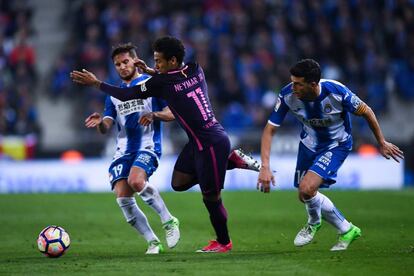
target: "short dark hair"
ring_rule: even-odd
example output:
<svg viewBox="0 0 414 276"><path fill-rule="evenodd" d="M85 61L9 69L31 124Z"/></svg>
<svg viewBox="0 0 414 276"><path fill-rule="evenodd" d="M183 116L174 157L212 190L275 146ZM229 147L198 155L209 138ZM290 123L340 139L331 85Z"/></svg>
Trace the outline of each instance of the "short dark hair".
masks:
<svg viewBox="0 0 414 276"><path fill-rule="evenodd" d="M174 37L169 36L165 36L158 39L154 42L153 47L153 51L157 52L162 53L164 58L168 60L175 56L177 60L177 61L180 65L183 61L185 54L185 48L182 42L178 39Z"/></svg>
<svg viewBox="0 0 414 276"><path fill-rule="evenodd" d="M136 58L137 56L137 51L136 53L137 47L135 46L129 42L130 43L120 44L114 47L113 46L111 55L112 61L116 55L123 53L129 53L131 57Z"/></svg>
<svg viewBox="0 0 414 276"><path fill-rule="evenodd" d="M321 69L319 63L312 59L304 59L299 61L294 65L290 68L290 74L296 77L304 77L305 82L311 83L312 82L319 82L321 77Z"/></svg>

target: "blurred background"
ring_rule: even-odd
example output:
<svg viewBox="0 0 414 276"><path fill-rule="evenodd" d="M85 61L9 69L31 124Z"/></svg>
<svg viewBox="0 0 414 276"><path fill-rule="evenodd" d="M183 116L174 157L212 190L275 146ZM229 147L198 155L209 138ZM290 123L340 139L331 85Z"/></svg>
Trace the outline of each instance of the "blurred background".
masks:
<svg viewBox="0 0 414 276"><path fill-rule="evenodd" d="M265 0L179 0L120 0L116 1L70 0L0 0L0 159L9 161L18 160L77 158L111 158L115 145L114 135L104 136L84 127L84 120L91 112L103 112L104 94L94 89L89 89L72 84L68 74L71 70L84 68L92 71L101 79L114 84L120 83L110 58L111 46L130 41L138 46L138 55L149 64L153 64L151 46L153 41L160 36L173 35L183 40L186 48L186 61L195 60L204 68L209 87L209 94L217 117L230 135L233 147L241 147L255 154L259 154L261 132L273 107L279 90L289 82L289 67L299 59L313 58L319 61L323 70L322 76L343 82L375 111L386 138L405 150L403 181L406 186L414 183L414 95L414 1L410 0L315 0L311 1ZM294 156L297 150L300 126L292 116L288 116L273 143L273 154L279 156ZM364 120L353 115L354 152L360 155L376 155L375 140ZM165 156L176 155L188 138L176 123L164 124L163 147ZM9 163L3 161L0 165L4 173ZM109 165L110 159L105 159L105 164Z"/></svg>

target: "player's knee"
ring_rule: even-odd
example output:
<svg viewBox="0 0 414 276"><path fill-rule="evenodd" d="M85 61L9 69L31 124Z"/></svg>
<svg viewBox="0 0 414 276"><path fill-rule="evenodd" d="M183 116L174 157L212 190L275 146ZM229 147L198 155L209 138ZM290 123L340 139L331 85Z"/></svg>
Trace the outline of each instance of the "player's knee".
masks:
<svg viewBox="0 0 414 276"><path fill-rule="evenodd" d="M142 191L146 184L146 180L142 178L128 178L128 183L131 188L135 191L138 192Z"/></svg>
<svg viewBox="0 0 414 276"><path fill-rule="evenodd" d="M221 194L219 193L213 192L209 192L207 193L203 193L203 200L205 201L214 202L220 200L221 196Z"/></svg>
<svg viewBox="0 0 414 276"><path fill-rule="evenodd" d="M186 185L183 185L176 181L172 181L171 184L171 186L174 191L178 191L178 192L187 190Z"/></svg>
<svg viewBox="0 0 414 276"><path fill-rule="evenodd" d="M302 181L299 186L299 200L303 202L305 200L312 198L315 194L316 192L313 187L306 182Z"/></svg>

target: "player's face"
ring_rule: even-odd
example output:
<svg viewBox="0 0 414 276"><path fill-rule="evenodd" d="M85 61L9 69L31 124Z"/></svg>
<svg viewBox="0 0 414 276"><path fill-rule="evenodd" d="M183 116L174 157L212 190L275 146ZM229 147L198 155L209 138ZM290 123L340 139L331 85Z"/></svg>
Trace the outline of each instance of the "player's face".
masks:
<svg viewBox="0 0 414 276"><path fill-rule="evenodd" d="M316 92L317 84L314 82L309 83L304 80L304 77L298 77L291 75L292 87L293 93L298 99L305 100L312 100L317 96Z"/></svg>
<svg viewBox="0 0 414 276"><path fill-rule="evenodd" d="M178 68L179 66L175 57L172 57L172 58L168 60L165 58L164 59L163 53L154 51L154 55L155 69L161 73L167 73L167 72Z"/></svg>
<svg viewBox="0 0 414 276"><path fill-rule="evenodd" d="M130 55L129 53L121 53L117 55L116 55L113 60L116 70L118 73L121 79L125 81L130 81L135 75L137 71L136 67L134 65L134 60Z"/></svg>

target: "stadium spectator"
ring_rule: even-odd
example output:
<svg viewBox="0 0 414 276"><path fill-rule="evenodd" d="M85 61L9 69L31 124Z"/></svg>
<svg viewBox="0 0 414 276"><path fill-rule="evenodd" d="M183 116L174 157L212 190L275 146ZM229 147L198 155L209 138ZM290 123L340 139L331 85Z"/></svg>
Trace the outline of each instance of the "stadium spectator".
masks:
<svg viewBox="0 0 414 276"><path fill-rule="evenodd" d="M36 61L35 52L30 40L33 30L31 24L31 9L28 2L24 1L1 1L0 6L0 108L0 135L26 135L35 134L40 135L40 127L37 120L37 111L34 102L33 88L36 83L36 76L35 65Z"/></svg>
<svg viewBox="0 0 414 276"><path fill-rule="evenodd" d="M289 80L288 65L301 58L314 58L319 59L323 70L333 75L337 79L348 84L350 88L360 92L360 97L378 113L387 113L388 106L389 86L386 81L390 79L396 83L396 90L405 99L411 99L411 89L400 89L410 74L409 66L404 61L411 53L412 36L409 31L414 22L413 11L414 5L409 1L362 2L348 1L246 1L242 0L228 1L205 1L188 1L178 4L174 1L149 1L147 9L140 9L138 3L126 1L127 5L112 2L84 1L77 12L74 35L82 46L74 58L81 61L82 67L91 65L90 55L85 54L85 44L90 44L90 28L95 28L94 33L102 35L91 49L96 53L97 61L107 49L106 45L111 45L113 41L127 39L137 43L143 51L143 59L149 59L152 55L150 46L147 42L166 34L173 34L182 39L187 49L187 60L197 60L203 67L208 80L211 92L211 100L216 103L218 118L224 118L224 111L234 104L242 104L248 115L254 118L251 128L259 128L266 122L265 116L256 114L267 91L275 89L274 83L284 83ZM355 120L354 125L357 131L363 128L363 124ZM105 79L114 79L114 75L110 68ZM235 87L234 80L239 87Z"/></svg>

